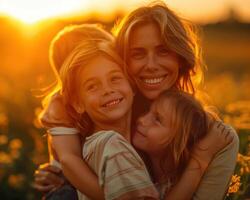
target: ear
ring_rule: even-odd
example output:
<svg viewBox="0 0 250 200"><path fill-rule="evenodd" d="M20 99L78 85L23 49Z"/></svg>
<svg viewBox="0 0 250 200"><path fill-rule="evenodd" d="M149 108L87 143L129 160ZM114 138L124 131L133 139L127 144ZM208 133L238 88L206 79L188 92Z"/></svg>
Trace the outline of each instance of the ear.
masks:
<svg viewBox="0 0 250 200"><path fill-rule="evenodd" d="M84 108L83 104L76 103L75 102L73 106L74 108L78 114L81 114L85 112L85 106Z"/></svg>

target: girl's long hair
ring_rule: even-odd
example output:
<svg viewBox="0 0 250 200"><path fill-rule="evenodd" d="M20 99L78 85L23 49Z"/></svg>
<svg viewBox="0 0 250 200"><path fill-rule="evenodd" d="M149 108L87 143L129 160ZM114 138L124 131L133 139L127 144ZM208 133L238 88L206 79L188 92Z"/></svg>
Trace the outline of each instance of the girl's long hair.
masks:
<svg viewBox="0 0 250 200"><path fill-rule="evenodd" d="M195 144L206 135L210 128L208 117L217 118L211 112L211 114L207 112L198 100L188 93L177 90L171 90L163 93L158 98L154 103L159 110L164 110L164 106L166 106L166 103L172 105L165 107L171 112L170 117L170 122L172 139L168 140L165 149L165 153L161 160L161 166L164 172L166 177L170 177L173 183L174 183L179 179L187 165L191 157L191 152Z"/></svg>

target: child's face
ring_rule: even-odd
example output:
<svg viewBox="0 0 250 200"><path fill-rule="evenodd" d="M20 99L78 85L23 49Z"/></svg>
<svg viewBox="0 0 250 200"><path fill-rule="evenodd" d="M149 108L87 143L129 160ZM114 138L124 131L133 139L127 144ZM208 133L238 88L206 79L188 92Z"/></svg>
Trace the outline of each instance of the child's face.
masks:
<svg viewBox="0 0 250 200"><path fill-rule="evenodd" d="M82 106L83 110L87 112L95 124L96 123L107 123L122 119L126 114L130 112L132 104L133 98L133 92L131 87L129 83L121 69L119 65L106 56L101 55L91 60L86 66L84 66L80 73L81 80L81 84L80 88L81 92L81 98Z"/></svg>
<svg viewBox="0 0 250 200"><path fill-rule="evenodd" d="M162 39L160 31L156 24L152 23L147 23L134 28L131 33L130 37L129 46L129 69L130 73L133 77L137 86L142 94L149 99L154 99L158 97L160 93L172 87L176 82L178 77L179 71L179 63L178 56L167 48Z"/></svg>
<svg viewBox="0 0 250 200"><path fill-rule="evenodd" d="M153 103L148 113L138 119L135 133L133 137L133 143L135 147L149 154L150 155L155 155L159 156L163 154L166 147L170 142L173 137L173 135L171 131L170 118L171 120L171 110L170 103L166 100L164 100L164 102L160 104L156 102Z"/></svg>

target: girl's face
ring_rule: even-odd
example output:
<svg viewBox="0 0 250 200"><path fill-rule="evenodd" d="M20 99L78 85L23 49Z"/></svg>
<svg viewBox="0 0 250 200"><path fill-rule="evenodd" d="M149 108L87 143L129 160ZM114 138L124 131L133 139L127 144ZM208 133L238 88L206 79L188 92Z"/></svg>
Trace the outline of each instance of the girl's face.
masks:
<svg viewBox="0 0 250 200"><path fill-rule="evenodd" d="M118 64L116 63L106 56L100 55L93 59L85 66L83 68L80 73L81 83L80 90L81 88L81 108L86 111L93 121L97 124L114 122L114 121L122 119L126 114L130 112L132 104L133 98L133 92L131 87L127 79Z"/></svg>
<svg viewBox="0 0 250 200"><path fill-rule="evenodd" d="M158 26L154 23L147 23L136 27L131 31L129 43L129 50L128 59L129 71L135 82L138 88L145 97L149 99L155 99L162 92L169 89L175 84L178 77L179 69L179 65L178 56L174 53L169 51L167 47L163 42Z"/></svg>
<svg viewBox="0 0 250 200"><path fill-rule="evenodd" d="M166 146L169 144L173 137L173 135L171 129L172 129L170 124L171 114L171 105L166 99L163 103L159 105L156 101L151 106L150 111L146 114L138 119L135 133L133 137L133 143L135 147L149 154L149 155L160 156L164 154Z"/></svg>

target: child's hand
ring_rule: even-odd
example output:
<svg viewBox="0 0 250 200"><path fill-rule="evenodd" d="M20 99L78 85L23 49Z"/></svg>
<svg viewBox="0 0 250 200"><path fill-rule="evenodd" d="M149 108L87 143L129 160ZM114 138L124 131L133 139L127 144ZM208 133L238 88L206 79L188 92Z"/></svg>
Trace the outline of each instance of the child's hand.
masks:
<svg viewBox="0 0 250 200"><path fill-rule="evenodd" d="M206 165L208 165L216 153L217 153L221 150L231 142L232 142L234 135L230 128L225 128L227 127L223 124L224 123L219 121L215 121L212 125L208 132L208 133L205 137L198 142L194 149L194 157L198 159L202 163Z"/></svg>
<svg viewBox="0 0 250 200"><path fill-rule="evenodd" d="M58 126L72 127L72 121L67 113L65 106L64 107L62 96L58 93L57 93L53 96L52 96L50 101L46 109L42 115L40 119L42 123L46 128L50 128Z"/></svg>

